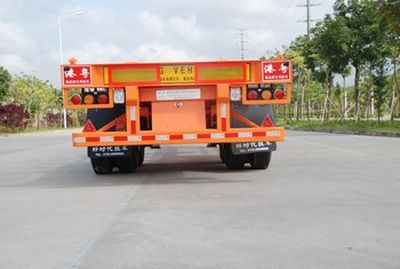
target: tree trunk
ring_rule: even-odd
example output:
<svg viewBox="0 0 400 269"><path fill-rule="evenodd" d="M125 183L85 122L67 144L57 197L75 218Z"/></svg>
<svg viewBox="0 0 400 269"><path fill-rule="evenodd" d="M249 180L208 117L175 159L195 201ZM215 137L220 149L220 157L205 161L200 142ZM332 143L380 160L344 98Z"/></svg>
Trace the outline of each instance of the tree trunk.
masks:
<svg viewBox="0 0 400 269"><path fill-rule="evenodd" d="M342 76L343 80L343 93L342 110L342 117L345 119L347 119L347 108L348 104L347 97L346 80L346 78L343 74Z"/></svg>
<svg viewBox="0 0 400 269"><path fill-rule="evenodd" d="M355 66L355 71L354 90L355 108L354 114L354 118L357 123L360 122L360 89L359 85L360 77L360 68L357 64L357 66Z"/></svg>

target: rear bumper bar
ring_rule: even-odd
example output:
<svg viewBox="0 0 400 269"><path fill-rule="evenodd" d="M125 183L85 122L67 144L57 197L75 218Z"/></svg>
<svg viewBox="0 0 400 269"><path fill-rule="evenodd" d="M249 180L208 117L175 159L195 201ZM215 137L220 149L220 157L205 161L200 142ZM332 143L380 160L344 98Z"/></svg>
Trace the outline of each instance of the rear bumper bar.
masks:
<svg viewBox="0 0 400 269"><path fill-rule="evenodd" d="M214 131L206 132L165 133L145 132L133 135L126 132L96 132L74 133L72 135L72 142L75 147L102 146L144 145L161 144L190 144L213 143L255 142L260 141L278 142L283 141L285 134L285 129L281 127L275 127L271 128L246 128L230 129L229 131L223 132Z"/></svg>

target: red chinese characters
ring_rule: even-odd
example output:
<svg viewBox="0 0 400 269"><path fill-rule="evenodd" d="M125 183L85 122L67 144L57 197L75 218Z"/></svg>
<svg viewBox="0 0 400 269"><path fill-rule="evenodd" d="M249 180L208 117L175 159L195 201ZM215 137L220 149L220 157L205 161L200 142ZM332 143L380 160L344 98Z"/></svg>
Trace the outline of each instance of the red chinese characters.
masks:
<svg viewBox="0 0 400 269"><path fill-rule="evenodd" d="M89 66L65 66L63 70L63 81L64 85L86 85L91 84L91 67Z"/></svg>
<svg viewBox="0 0 400 269"><path fill-rule="evenodd" d="M289 61L265 61L267 62L263 62L262 67L263 75L263 79L267 81L290 81L291 79L291 74L290 65Z"/></svg>

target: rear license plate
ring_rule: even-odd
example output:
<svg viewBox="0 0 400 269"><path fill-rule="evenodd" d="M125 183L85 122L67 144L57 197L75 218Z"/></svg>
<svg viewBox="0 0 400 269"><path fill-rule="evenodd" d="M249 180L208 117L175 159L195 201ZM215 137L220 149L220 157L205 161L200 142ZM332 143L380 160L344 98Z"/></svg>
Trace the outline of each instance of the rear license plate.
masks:
<svg viewBox="0 0 400 269"><path fill-rule="evenodd" d="M88 147L88 157L91 158L97 158L116 157L122 157L131 156L132 154L132 149L131 147L123 146L102 146L98 147Z"/></svg>
<svg viewBox="0 0 400 269"><path fill-rule="evenodd" d="M275 151L276 149L276 143L274 142L241 142L239 143L232 143L232 153L236 155L253 153L262 152L266 152Z"/></svg>

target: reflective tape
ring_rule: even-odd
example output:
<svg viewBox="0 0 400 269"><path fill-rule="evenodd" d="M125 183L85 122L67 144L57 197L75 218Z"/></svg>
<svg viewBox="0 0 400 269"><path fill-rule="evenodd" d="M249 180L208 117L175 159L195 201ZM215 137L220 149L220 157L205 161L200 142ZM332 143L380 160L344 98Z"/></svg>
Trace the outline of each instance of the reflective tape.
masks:
<svg viewBox="0 0 400 269"><path fill-rule="evenodd" d="M131 135L129 136L128 137L128 141L142 141L142 136Z"/></svg>
<svg viewBox="0 0 400 269"><path fill-rule="evenodd" d="M280 136L280 131L267 131L266 134L266 136L270 136L275 137L276 136Z"/></svg>
<svg viewBox="0 0 400 269"><path fill-rule="evenodd" d="M238 135L239 138L248 138L253 137L253 133L251 132L239 132Z"/></svg>
<svg viewBox="0 0 400 269"><path fill-rule="evenodd" d="M183 137L184 140L192 140L197 139L197 134L184 134Z"/></svg>
<svg viewBox="0 0 400 269"><path fill-rule="evenodd" d="M113 142L114 141L113 137L109 136L103 136L105 137L100 137L100 142Z"/></svg>
<svg viewBox="0 0 400 269"><path fill-rule="evenodd" d="M221 139L225 138L225 134L223 133L211 133L211 139Z"/></svg>
<svg viewBox="0 0 400 269"><path fill-rule="evenodd" d="M170 140L170 136L168 135L156 135L155 138L155 140L162 141L166 141Z"/></svg>
<svg viewBox="0 0 400 269"><path fill-rule="evenodd" d="M227 106L224 102L223 105L222 103L220 107L221 109L221 116L222 118L226 118L227 116Z"/></svg>
<svg viewBox="0 0 400 269"><path fill-rule="evenodd" d="M136 107L134 106L130 106L130 120L132 121L136 120Z"/></svg>
<svg viewBox="0 0 400 269"><path fill-rule="evenodd" d="M86 142L86 138L84 137L74 137L73 140L74 143L85 143Z"/></svg>

